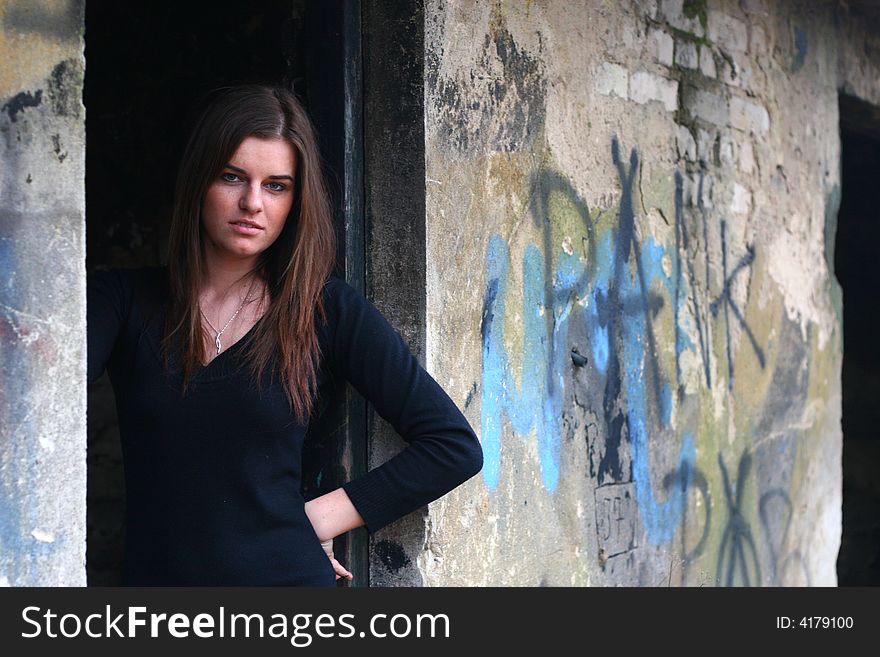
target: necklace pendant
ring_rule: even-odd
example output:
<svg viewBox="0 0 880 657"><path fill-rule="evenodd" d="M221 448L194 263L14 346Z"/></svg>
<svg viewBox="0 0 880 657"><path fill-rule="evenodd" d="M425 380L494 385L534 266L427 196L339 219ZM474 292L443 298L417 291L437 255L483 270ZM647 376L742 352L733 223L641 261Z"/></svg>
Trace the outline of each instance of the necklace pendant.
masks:
<svg viewBox="0 0 880 657"><path fill-rule="evenodd" d="M215 343L217 351L217 355L219 355L221 350L221 347L220 336L218 333L215 338Z"/></svg>

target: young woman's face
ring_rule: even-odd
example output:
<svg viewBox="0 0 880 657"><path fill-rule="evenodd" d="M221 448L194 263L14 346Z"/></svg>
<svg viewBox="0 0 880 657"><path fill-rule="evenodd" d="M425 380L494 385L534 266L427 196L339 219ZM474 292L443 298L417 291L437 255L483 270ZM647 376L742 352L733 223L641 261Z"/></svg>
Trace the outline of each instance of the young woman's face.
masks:
<svg viewBox="0 0 880 657"><path fill-rule="evenodd" d="M282 230L293 201L296 160L294 149L288 142L280 139L267 139L248 137L243 141L216 178L209 186L204 199L201 218L206 238L206 250L222 259L253 260L276 240Z"/></svg>

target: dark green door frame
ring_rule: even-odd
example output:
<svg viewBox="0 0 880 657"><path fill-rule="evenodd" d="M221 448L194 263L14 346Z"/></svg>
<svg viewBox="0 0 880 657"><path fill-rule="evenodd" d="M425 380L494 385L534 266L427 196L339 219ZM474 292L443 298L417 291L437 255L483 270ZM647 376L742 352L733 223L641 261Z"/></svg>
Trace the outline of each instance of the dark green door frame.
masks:
<svg viewBox="0 0 880 657"><path fill-rule="evenodd" d="M338 239L337 274L362 293L366 293L365 241L363 199L363 160L361 18L361 0L334 0L306 3L303 29L306 62L305 93L310 112L318 132L334 205ZM362 397L347 385L333 394L323 415L313 424L304 457L304 484L308 497L322 494L367 471L367 407ZM369 586L368 542L365 530L359 529L337 539L333 548L339 560L355 574L353 586Z"/></svg>

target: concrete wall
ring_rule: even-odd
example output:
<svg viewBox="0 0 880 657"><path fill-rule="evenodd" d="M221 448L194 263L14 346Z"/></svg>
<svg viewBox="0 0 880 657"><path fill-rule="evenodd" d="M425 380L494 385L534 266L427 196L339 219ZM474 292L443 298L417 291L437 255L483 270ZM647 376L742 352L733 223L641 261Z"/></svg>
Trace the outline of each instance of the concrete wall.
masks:
<svg viewBox="0 0 880 657"><path fill-rule="evenodd" d="M83 3L77 0L63 1L0 0L0 253L0 585L85 585L86 387L84 171L84 110L81 99L83 79Z"/></svg>
<svg viewBox="0 0 880 657"><path fill-rule="evenodd" d="M419 567L427 585L834 585L841 528L840 291L833 274L833 239L839 194L838 88L878 103L876 39L833 4L762 1L487 2L432 0L425 3L425 73L427 236L427 364L478 429L486 457L482 475L432 506Z"/></svg>

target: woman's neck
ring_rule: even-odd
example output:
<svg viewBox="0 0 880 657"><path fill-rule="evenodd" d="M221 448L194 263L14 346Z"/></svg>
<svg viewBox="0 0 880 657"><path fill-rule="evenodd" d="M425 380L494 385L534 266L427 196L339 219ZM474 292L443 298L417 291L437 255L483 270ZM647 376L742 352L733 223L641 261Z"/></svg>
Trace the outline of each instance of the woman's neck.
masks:
<svg viewBox="0 0 880 657"><path fill-rule="evenodd" d="M205 262L205 270L201 285L202 293L213 298L224 298L229 291L243 283L251 284L252 280L249 275L256 272L256 258L237 260L219 260L206 253Z"/></svg>

